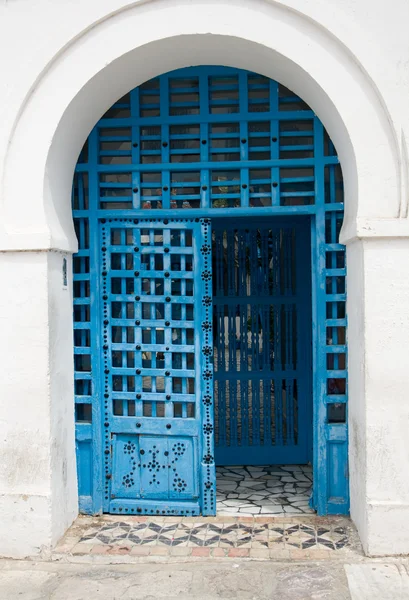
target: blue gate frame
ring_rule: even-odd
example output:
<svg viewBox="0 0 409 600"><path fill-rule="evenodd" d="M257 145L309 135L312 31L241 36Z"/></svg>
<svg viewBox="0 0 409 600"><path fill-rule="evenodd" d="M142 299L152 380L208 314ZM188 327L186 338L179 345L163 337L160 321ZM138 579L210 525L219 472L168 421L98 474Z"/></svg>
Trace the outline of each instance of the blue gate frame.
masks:
<svg viewBox="0 0 409 600"><path fill-rule="evenodd" d="M224 67L192 67L163 75L136 88L112 106L93 129L79 157L73 183L73 214L79 245L73 264L76 437L80 509L84 513L100 513L107 498L105 491L107 473L104 469L104 395L101 384L101 278L99 274L100 248L99 230L103 219L124 219L147 218L163 222L167 219L238 218L284 216L288 218L302 215L311 222L313 393L313 456L314 482L312 504L319 514L346 514L349 509L349 488L347 454L347 412L345 248L338 242L344 208L341 170L335 149L320 120L303 101L278 83L256 74Z"/></svg>

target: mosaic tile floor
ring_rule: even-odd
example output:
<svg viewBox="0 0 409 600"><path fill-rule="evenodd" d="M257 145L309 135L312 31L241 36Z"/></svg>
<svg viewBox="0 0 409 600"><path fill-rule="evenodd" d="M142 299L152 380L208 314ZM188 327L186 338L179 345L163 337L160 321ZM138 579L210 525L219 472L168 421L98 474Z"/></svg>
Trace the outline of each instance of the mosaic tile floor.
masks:
<svg viewBox="0 0 409 600"><path fill-rule="evenodd" d="M169 560L202 558L247 558L289 560L345 559L346 555L362 555L356 532L348 517L317 517L308 505L312 482L312 474L310 466L221 467L217 468L217 517L165 517L104 515L100 517L80 516L55 549L54 558L58 560L124 562L144 560L147 556L154 560Z"/></svg>
<svg viewBox="0 0 409 600"><path fill-rule="evenodd" d="M307 516L289 517L179 517L124 517L105 515L101 517L80 517L55 549L53 558L61 560L70 556L69 560L84 557L89 561L95 555L104 555L107 560L119 560L119 554L130 560L134 557L161 556L165 558L182 557L215 557L281 559L337 559L351 552L360 552L355 531L348 518Z"/></svg>
<svg viewBox="0 0 409 600"><path fill-rule="evenodd" d="M280 515L310 514L314 512L308 505L312 487L312 468L308 465L289 465L287 466L258 466L236 467L217 467L216 483L217 487L217 515L244 516L263 515L267 516Z"/></svg>

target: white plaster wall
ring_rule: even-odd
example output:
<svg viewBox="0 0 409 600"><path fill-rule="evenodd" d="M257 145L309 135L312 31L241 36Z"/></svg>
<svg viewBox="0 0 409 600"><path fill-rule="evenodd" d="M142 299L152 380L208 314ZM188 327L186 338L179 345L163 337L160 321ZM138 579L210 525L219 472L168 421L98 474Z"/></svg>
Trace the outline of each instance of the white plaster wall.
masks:
<svg viewBox="0 0 409 600"><path fill-rule="evenodd" d="M53 211L52 202L45 202L44 175L50 144L54 143L54 155L71 169L72 157L80 148L84 129L88 130L113 100L147 78L169 69L184 65L216 62L253 69L280 80L304 97L320 116L337 145L346 178L347 194L353 200L347 204L346 215L349 237L354 237L357 228L364 233L373 228L379 218L394 218L408 209L402 205L402 154L400 150L403 113L388 107L367 66L333 30L337 28L337 10L332 6L331 19L321 2L298 2L297 10L285 8L284 3L261 0L242 2L237 0L180 2L162 0L128 3L125 11L123 3L112 0L104 21L92 2L78 8L79 21L72 22L75 3L59 3L59 29L66 5L71 12L65 16L78 37L62 37L64 26L58 36L61 46L47 57L31 75L23 97L5 93L7 115L12 116L6 134L12 134L4 167L1 242L4 248L39 247L45 246L73 248L72 235L66 240L68 214ZM20 209L20 187L16 185L15 173L20 167L24 160L33 198L22 215ZM43 23L38 15L39 27L28 26L37 33L44 26L44 39L39 35L41 49L58 34L53 30L52 10L47 2L48 11ZM316 22L308 11L316 3L323 11ZM20 19L24 21L28 16L16 12L20 38L22 32ZM399 0L400 13L396 10L396 17L404 18L405 3ZM364 29L359 31L359 42L366 47ZM37 47L30 57L30 64L36 61ZM365 0L360 0L354 7L369 6ZM3 39L7 40L13 28L9 26ZM360 200L358 222L356 218L358 195ZM21 65L16 86L21 85ZM99 22L90 23L91 13ZM67 127L71 135L62 135ZM377 223L378 230L386 225ZM15 52L21 53L21 43ZM402 78L402 89L407 89Z"/></svg>
<svg viewBox="0 0 409 600"><path fill-rule="evenodd" d="M71 524L78 512L77 503L77 481L75 455L74 399L74 371L72 345L73 340L72 295L72 256L56 252L48 252L48 299L50 398L50 424L51 442L50 457L51 529L51 545L55 544L61 535ZM63 284L63 258L67 258L67 287Z"/></svg>
<svg viewBox="0 0 409 600"><path fill-rule="evenodd" d="M408 460L405 431L409 417L408 380L409 301L407 283L408 245L408 172L406 142L409 126L409 45L407 41L408 0L394 0L393 4L370 0L151 0L62 0L0 1L0 251L1 296L0 303L0 361L3 409L0 418L0 451L4 457L0 467L0 499L9 535L0 535L0 554L21 557L53 544L76 515L75 462L73 440L71 290L61 290L61 254L49 250L75 251L70 204L70 186L77 154L91 127L114 100L142 81L173 68L195 64L223 64L255 70L280 81L301 95L316 111L336 143L342 164L346 189L346 217L342 237L348 244L348 274L351 512L368 553L409 552L409 489L405 482ZM399 543L391 543L399 528Z"/></svg>
<svg viewBox="0 0 409 600"><path fill-rule="evenodd" d="M368 554L408 554L408 535L407 522L409 506L409 479L408 475L409 457L409 368L409 278L408 274L409 238L380 241L368 240L363 244L364 266L364 281L366 302L365 315L365 347L370 350L366 352L365 386L366 414L366 474L367 488L366 501L368 505L367 528L375 534L368 536L366 547Z"/></svg>
<svg viewBox="0 0 409 600"><path fill-rule="evenodd" d="M33 555L49 548L59 537L63 528L69 526L76 514L75 505L76 487L73 426L73 375L71 345L72 335L70 290L62 290L61 254L47 252L21 253L0 253L0 281L2 281L0 299L0 335L2 342L0 349L1 377L0 412L0 555L18 557ZM53 312L64 316L64 323L52 316ZM56 308L62 304L63 311Z"/></svg>

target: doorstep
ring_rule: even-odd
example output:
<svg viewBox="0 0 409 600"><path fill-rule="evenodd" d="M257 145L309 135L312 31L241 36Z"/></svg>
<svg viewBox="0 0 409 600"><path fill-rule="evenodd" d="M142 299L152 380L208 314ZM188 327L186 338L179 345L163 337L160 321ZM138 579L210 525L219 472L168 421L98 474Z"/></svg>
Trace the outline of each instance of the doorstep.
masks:
<svg viewBox="0 0 409 600"><path fill-rule="evenodd" d="M179 517L119 516L106 515L99 517L80 516L52 552L51 559L73 562L117 562L164 561L218 559L299 560L335 560L358 559L363 556L356 531L350 519L345 517L322 517L304 515L300 517Z"/></svg>

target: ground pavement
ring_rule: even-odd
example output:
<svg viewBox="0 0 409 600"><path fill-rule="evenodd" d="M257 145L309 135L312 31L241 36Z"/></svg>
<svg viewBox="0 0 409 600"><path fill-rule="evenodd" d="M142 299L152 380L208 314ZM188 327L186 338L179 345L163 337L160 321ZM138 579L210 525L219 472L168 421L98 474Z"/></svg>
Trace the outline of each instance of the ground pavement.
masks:
<svg viewBox="0 0 409 600"><path fill-rule="evenodd" d="M371 559L364 556L355 530L349 518L333 517L319 517L305 514L291 517L231 517L226 515L212 518L194 517L127 516L79 517L53 551L32 559L20 561L0 560L0 600L154 600L162 598L169 600L216 600L220 599L257 600L409 600L409 558Z"/></svg>

